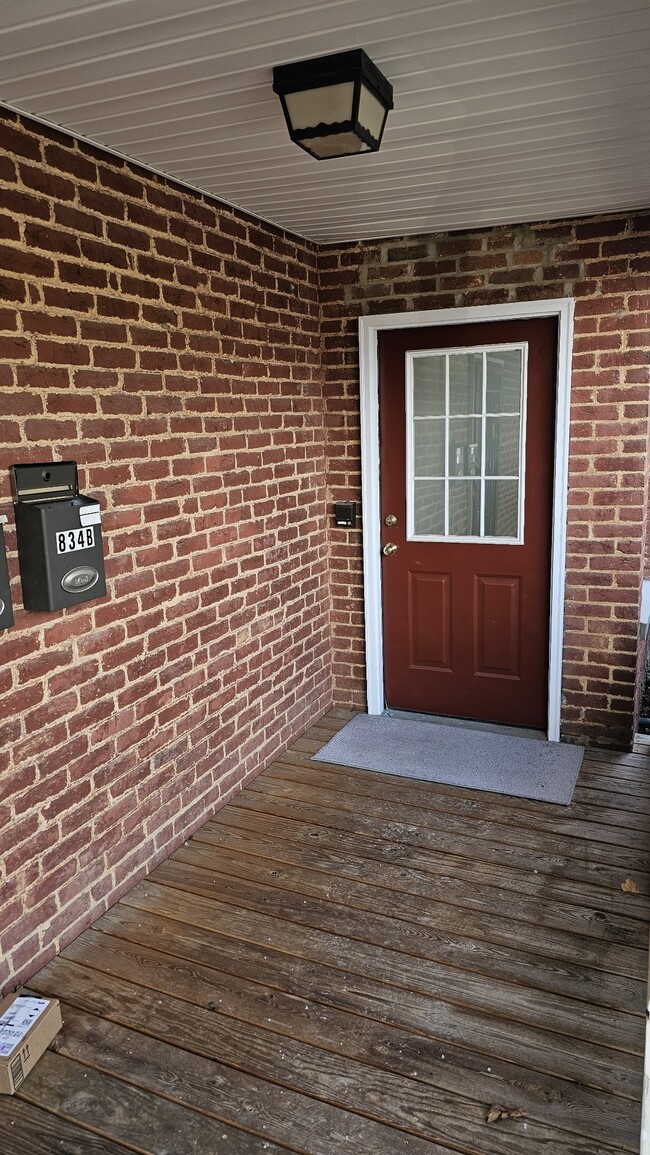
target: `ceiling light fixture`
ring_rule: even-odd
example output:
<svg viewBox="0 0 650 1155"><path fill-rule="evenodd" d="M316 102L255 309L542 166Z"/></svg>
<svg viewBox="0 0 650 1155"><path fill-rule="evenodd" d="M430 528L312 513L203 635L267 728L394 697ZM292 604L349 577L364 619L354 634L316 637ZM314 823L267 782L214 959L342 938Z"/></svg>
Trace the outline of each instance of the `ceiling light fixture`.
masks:
<svg viewBox="0 0 650 1155"><path fill-rule="evenodd" d="M323 57L277 66L273 70L273 89L280 98L291 140L319 160L379 150L388 111L393 108L393 91L391 85L361 48Z"/></svg>

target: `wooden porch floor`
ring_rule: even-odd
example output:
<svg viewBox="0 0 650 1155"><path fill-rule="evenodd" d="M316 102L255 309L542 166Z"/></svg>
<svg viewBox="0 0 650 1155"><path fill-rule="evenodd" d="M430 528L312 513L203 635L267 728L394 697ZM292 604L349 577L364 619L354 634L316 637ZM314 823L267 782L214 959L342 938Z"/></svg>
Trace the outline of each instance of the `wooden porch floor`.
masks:
<svg viewBox="0 0 650 1155"><path fill-rule="evenodd" d="M5 1155L188 1154L431 1155L462 1152L468 1155L605 1155L617 1151L638 1152L646 990L649 892L650 756L589 752L570 808L455 789L309 762L312 754L352 715L335 710L174 855L33 979L29 990L61 999L65 1027L15 1097L0 1096L0 1147Z"/></svg>

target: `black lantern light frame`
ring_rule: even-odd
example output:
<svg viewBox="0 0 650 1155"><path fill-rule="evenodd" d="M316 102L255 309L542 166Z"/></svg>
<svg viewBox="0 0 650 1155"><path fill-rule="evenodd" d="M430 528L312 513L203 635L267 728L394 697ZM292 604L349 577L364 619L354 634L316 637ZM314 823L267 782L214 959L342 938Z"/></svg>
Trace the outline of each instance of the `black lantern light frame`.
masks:
<svg viewBox="0 0 650 1155"><path fill-rule="evenodd" d="M291 140L319 160L376 151L380 146L388 112L393 106L393 88L362 48L313 59L277 66L273 70L273 88L280 99Z"/></svg>

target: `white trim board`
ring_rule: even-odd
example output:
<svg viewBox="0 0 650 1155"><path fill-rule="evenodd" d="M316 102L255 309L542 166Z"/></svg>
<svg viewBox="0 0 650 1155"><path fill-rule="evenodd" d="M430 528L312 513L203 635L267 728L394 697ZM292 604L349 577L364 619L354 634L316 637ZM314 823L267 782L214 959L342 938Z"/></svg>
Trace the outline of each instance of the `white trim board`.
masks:
<svg viewBox="0 0 650 1155"><path fill-rule="evenodd" d="M558 741L560 736L561 684L565 574L570 389L574 303L572 298L368 316L359 318L360 366L360 395L364 581L368 713L381 714L385 707L383 661L382 621L380 496L378 335L381 331L483 322L531 319L550 316L558 318L558 344L552 539L551 550L551 611L549 649L548 740Z"/></svg>
<svg viewBox="0 0 650 1155"><path fill-rule="evenodd" d="M646 1011L645 1051L644 1064L642 1102L642 1117L639 1155L650 1155L650 1012Z"/></svg>

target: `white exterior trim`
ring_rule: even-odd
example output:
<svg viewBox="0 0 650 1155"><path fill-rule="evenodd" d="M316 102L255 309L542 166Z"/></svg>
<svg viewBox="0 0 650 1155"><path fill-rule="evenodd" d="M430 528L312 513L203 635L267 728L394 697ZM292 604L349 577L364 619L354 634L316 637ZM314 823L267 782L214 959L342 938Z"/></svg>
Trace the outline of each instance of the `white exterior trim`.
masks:
<svg viewBox="0 0 650 1155"><path fill-rule="evenodd" d="M570 394L574 301L570 297L549 300L368 316L359 318L360 366L360 393L364 584L368 713L381 714L385 707L384 689L382 618L380 501L378 336L380 331L553 316L558 318L558 341L555 452L551 557L551 607L549 649L548 740L558 741L560 733L561 687L565 573Z"/></svg>
<svg viewBox="0 0 650 1155"><path fill-rule="evenodd" d="M650 1155L650 1011L646 1011L646 1022L642 1103L642 1117L640 1143L640 1155Z"/></svg>

